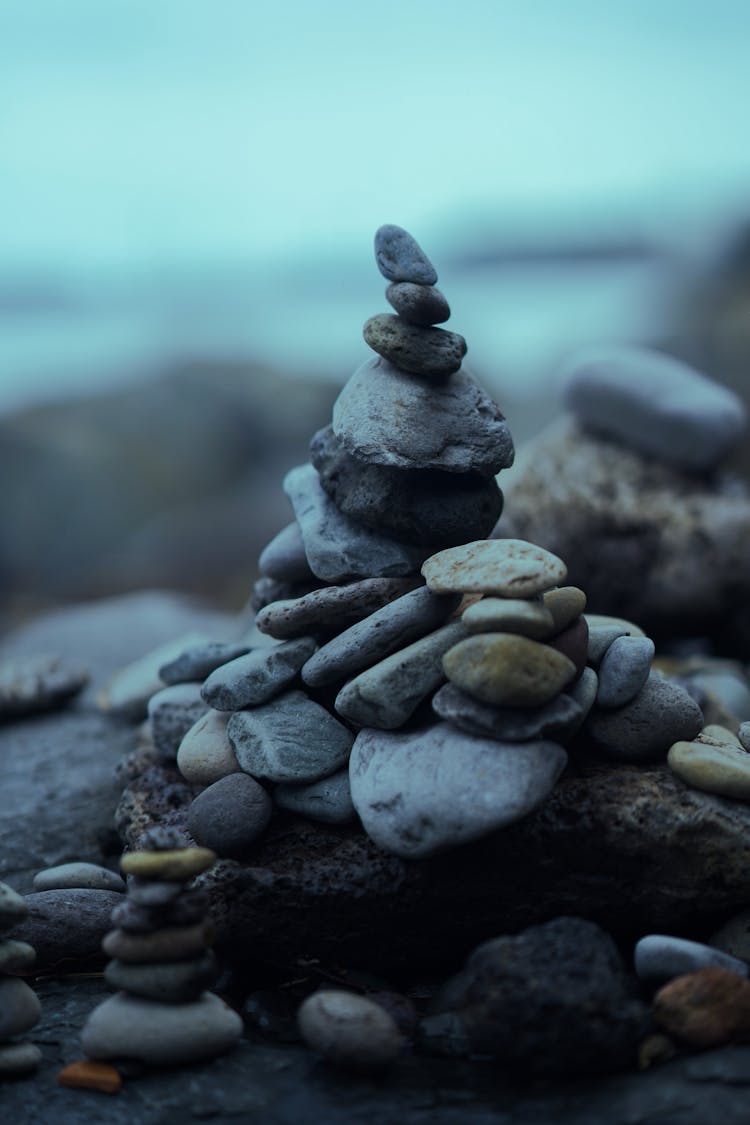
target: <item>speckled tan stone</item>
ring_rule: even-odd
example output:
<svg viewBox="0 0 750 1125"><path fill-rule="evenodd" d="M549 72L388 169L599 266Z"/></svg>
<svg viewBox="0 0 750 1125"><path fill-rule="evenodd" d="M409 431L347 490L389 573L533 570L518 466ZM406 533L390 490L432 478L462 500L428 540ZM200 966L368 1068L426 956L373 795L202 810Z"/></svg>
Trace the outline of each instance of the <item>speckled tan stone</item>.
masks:
<svg viewBox="0 0 750 1125"><path fill-rule="evenodd" d="M557 585L565 579L568 569L563 561L545 549L523 540L513 539L482 540L446 549L432 556L423 564L422 571L429 587L436 592L480 592L508 597L528 597Z"/></svg>

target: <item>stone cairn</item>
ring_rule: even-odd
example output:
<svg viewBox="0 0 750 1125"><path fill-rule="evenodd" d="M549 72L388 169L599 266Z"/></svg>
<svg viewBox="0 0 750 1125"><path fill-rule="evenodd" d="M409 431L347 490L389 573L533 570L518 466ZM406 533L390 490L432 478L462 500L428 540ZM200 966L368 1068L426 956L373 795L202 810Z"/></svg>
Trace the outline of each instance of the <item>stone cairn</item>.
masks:
<svg viewBox="0 0 750 1125"><path fill-rule="evenodd" d="M35 1044L16 1039L36 1025L41 1016L41 1007L36 995L26 982L12 974L28 969L35 962L35 949L26 942L6 938L0 941L0 1080L34 1072L41 1061L41 1052ZM0 883L0 935L23 921L29 911L26 900L5 883Z"/></svg>
<svg viewBox="0 0 750 1125"><path fill-rule="evenodd" d="M584 591L565 584L567 565L551 552L519 539L488 540L503 505L495 475L513 462L513 443L502 413L463 365L464 338L436 326L450 315L431 263L407 231L387 225L375 234L376 259L396 314L374 315L364 326L365 339L377 354L353 374L334 404L332 423L312 438L309 463L291 470L283 484L296 518L262 551L254 599L258 634L249 643L191 645L159 670L165 688L149 701L150 732L159 755L175 759L185 779L202 789L188 811L187 828L193 839L223 857L242 857L264 831L276 807L321 821L343 824L357 817L375 844L402 857L418 858L465 843L524 817L546 799L567 764L570 743L615 761L647 762L665 757L672 743L727 736L704 731L701 710L687 692L652 668L654 645L632 622L586 615Z"/></svg>
<svg viewBox="0 0 750 1125"><path fill-rule="evenodd" d="M211 1057L227 1051L242 1035L242 1019L217 996L206 990L216 979L216 962L208 947L212 931L206 920L207 900L204 892L187 886L194 877L211 866L217 857L209 849L180 847L181 835L172 830L157 828L146 833L145 843L151 850L126 853L121 862L122 871L129 877L128 896L111 912L115 927L101 945L111 959L104 973L109 984L120 990L93 1010L83 1030L83 1050L92 1059L135 1059L151 1065L180 1065Z"/></svg>

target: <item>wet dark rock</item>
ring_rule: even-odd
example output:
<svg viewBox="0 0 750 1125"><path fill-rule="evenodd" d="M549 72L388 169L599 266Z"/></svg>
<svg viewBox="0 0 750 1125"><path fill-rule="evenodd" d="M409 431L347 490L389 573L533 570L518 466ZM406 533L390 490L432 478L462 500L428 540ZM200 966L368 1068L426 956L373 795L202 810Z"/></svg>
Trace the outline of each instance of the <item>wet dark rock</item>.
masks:
<svg viewBox="0 0 750 1125"><path fill-rule="evenodd" d="M35 969L41 971L56 969L63 971L101 963L105 960L100 943L111 927L110 917L113 909L122 903L122 895L117 892L87 889L68 889L34 893L26 896L29 912L26 920L9 932L7 937L33 945L37 954Z"/></svg>

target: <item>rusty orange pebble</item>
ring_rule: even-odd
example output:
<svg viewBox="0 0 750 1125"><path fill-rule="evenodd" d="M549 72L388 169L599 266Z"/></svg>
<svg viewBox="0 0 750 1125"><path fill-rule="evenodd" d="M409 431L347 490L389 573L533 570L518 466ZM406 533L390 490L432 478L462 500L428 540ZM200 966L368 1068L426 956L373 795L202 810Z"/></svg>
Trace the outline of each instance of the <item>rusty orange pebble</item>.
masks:
<svg viewBox="0 0 750 1125"><path fill-rule="evenodd" d="M116 1068L109 1064L85 1060L75 1061L66 1066L58 1073L57 1080L60 1085L68 1087L98 1090L110 1094L119 1092L123 1084L122 1076Z"/></svg>

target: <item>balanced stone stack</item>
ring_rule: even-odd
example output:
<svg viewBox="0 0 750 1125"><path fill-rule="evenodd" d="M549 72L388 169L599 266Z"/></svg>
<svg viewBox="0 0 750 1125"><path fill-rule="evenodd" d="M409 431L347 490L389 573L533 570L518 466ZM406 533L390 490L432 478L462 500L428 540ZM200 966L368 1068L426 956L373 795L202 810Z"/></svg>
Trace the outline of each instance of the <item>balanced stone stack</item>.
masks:
<svg viewBox="0 0 750 1125"><path fill-rule="evenodd" d="M242 1034L242 1019L217 996L204 990L216 979L216 962L208 947L212 931L206 920L207 900L203 891L188 888L189 881L212 865L217 856L206 848L179 848L180 834L168 829L154 829L146 834L146 844L153 849L125 854L120 865L129 879L128 897L111 913L116 927L103 939L103 950L112 958L105 971L106 980L120 991L97 1007L89 1018L83 1032L83 1048L91 1059L136 1059L148 1064L183 1064L218 1055L229 1049Z"/></svg>
<svg viewBox="0 0 750 1125"><path fill-rule="evenodd" d="M23 941L0 938L0 1080L33 1072L41 1061L41 1053L36 1045L29 1042L19 1041L17 1037L29 1031L40 1020L41 1010L38 998L28 984L13 974L27 970L35 961L35 950L31 945ZM5 883L0 883L0 935L23 921L29 911L25 899Z"/></svg>

